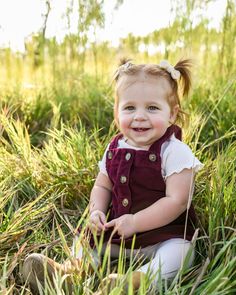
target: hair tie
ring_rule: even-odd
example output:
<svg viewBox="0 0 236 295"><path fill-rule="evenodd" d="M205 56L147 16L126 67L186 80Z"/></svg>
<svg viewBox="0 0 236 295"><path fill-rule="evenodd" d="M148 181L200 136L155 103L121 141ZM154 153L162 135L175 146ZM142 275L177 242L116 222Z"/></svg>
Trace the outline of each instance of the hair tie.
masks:
<svg viewBox="0 0 236 295"><path fill-rule="evenodd" d="M131 65L132 67L132 63L128 61L129 62L125 62L127 63L121 65L119 68L121 70L127 70Z"/></svg>
<svg viewBox="0 0 236 295"><path fill-rule="evenodd" d="M167 60L162 60L159 65L159 67L166 70L171 75L172 79L177 80L179 79L181 75L179 71L177 70L170 64L169 63Z"/></svg>
<svg viewBox="0 0 236 295"><path fill-rule="evenodd" d="M121 72L127 70L130 66L134 65L128 61L129 62L123 63L125 64L120 65L113 76L113 80L116 80L116 82L119 78Z"/></svg>
<svg viewBox="0 0 236 295"><path fill-rule="evenodd" d="M127 70L130 66L134 65L128 61L129 62L123 63L125 64L120 65L116 71L113 76L113 80L117 81L119 78L121 72Z"/></svg>

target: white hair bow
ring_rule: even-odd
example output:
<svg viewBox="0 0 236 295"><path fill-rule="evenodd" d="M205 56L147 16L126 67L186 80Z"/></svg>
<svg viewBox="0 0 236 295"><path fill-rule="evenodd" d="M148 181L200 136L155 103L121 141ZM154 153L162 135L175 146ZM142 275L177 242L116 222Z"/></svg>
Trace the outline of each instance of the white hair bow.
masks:
<svg viewBox="0 0 236 295"><path fill-rule="evenodd" d="M181 74L179 74L181 73L177 70L170 64L169 63L167 60L162 60L159 65L160 67L164 69L168 72L169 72L172 78L172 79L177 80L179 79Z"/></svg>
<svg viewBox="0 0 236 295"><path fill-rule="evenodd" d="M127 70L131 65L132 67L132 63L130 63L129 61L127 62L126 63L121 65L120 68L122 70Z"/></svg>

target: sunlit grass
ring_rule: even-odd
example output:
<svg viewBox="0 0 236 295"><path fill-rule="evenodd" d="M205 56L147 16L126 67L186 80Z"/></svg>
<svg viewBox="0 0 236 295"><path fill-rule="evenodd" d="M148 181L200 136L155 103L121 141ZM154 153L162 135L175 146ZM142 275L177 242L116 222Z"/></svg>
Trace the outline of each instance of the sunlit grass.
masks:
<svg viewBox="0 0 236 295"><path fill-rule="evenodd" d="M23 260L27 254L34 252L44 253L60 262L71 257L70 250L76 227L80 225L86 225L86 212L90 191L98 170L98 162L101 158L107 143L116 131L112 123L112 112L113 98L108 73L112 72L113 67L106 60L107 67L102 66L101 59L97 77L94 76L94 70L90 61L91 68L85 73L78 70L76 66L53 61L36 69L31 68L28 59L23 69L23 63L10 60L8 69L1 69L0 86L1 104L0 119L0 281L0 294L30 294L28 287L23 284L21 274ZM197 175L194 202L199 218L199 234L195 244L197 252L194 265L190 270L182 269L171 284L161 280L158 282L159 294L236 294L236 269L235 265L236 243L235 229L236 223L235 178L236 153L235 78L227 79L212 76L201 69L201 76L188 100L183 101L184 108L190 115L189 123L184 127L184 141L189 145L204 164L204 168ZM117 283L110 294L122 294L126 283L130 281L130 274L137 265L132 259L127 261L122 254L116 263L111 265L107 248L101 267L90 274L87 265L92 261L88 250L85 255L81 270L86 272L85 278L74 275L75 294L92 294L114 267L120 273L125 275L124 280ZM56 288L46 284L43 294L63 294L62 287L64 278L59 276L56 279ZM151 277L143 282L138 294L155 294L150 287ZM153 56L149 62L157 62L160 56ZM134 294L130 283L126 293ZM138 61L145 61L144 57L140 55ZM204 80L206 76L211 80ZM97 246L101 250L101 243Z"/></svg>

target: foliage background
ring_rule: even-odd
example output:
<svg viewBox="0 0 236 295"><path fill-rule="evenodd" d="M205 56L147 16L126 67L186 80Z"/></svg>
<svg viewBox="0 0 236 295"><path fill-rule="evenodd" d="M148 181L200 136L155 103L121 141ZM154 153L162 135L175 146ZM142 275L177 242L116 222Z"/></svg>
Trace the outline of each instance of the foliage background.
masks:
<svg viewBox="0 0 236 295"><path fill-rule="evenodd" d="M180 274L171 286L163 286L164 294L234 294L236 289L235 184L235 174L236 152L235 137L236 109L235 105L236 87L236 5L234 0L227 0L227 6L219 30L208 28L209 20L202 16L196 25L193 21L193 14L196 9L203 11L211 1L189 0L172 2L175 19L168 27L157 30L144 37L135 36L131 34L120 40L118 47L112 47L109 42L91 42L88 37L89 30L93 29L96 36L96 29L104 24L103 1L78 1L79 13L77 34L67 34L62 43L58 43L55 38L49 39L45 37L47 22L51 12L50 1L46 0L45 4L47 8L41 30L26 41L26 49L25 53L15 52L10 48L0 48L0 223L0 294L30 294L23 282L20 273L24 256L32 252L43 252L61 262L68 256L68 248L71 244L74 231L87 204L90 191L97 173L97 163L103 154L105 145L116 131L112 122L113 95L111 77L121 57L125 56L130 57L137 63L157 63L162 59L167 59L174 64L179 58L188 57L195 59L193 89L190 97L182 102L185 110L191 115L184 129L184 139L190 146L205 165L197 177L194 201L200 220L200 232L196 242L197 252L195 265L190 271ZM152 54L149 49L160 45L166 50ZM69 22L72 6L70 2L66 13ZM82 294L86 292L80 285L75 292ZM92 290L97 283L92 282L88 287ZM124 1L117 1L118 8ZM106 274L103 269L100 279ZM139 293L145 294L145 289Z"/></svg>

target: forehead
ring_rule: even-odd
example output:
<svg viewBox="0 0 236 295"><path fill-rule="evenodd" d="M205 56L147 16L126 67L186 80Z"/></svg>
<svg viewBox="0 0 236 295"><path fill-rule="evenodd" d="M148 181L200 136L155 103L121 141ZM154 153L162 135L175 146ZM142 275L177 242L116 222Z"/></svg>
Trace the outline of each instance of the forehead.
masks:
<svg viewBox="0 0 236 295"><path fill-rule="evenodd" d="M161 76L156 76L145 73L144 74L143 72L136 75L123 75L119 80L117 84L117 93L120 99L123 97L127 97L127 96L135 94L139 96L145 95L152 96L160 96L163 98L167 98L171 93L171 87L167 79Z"/></svg>

